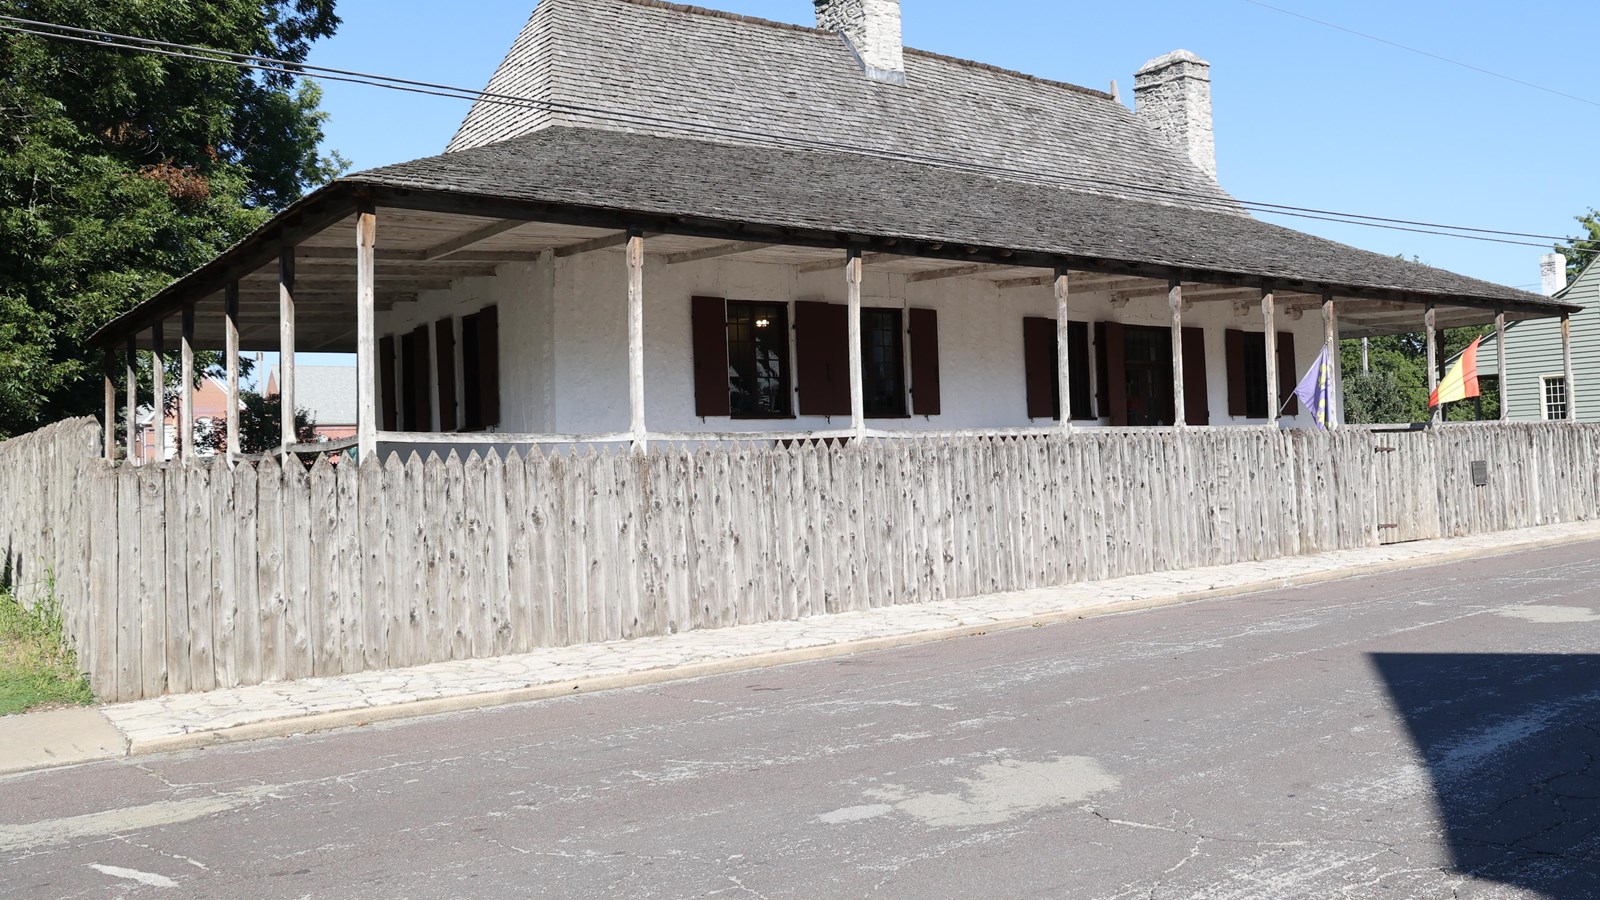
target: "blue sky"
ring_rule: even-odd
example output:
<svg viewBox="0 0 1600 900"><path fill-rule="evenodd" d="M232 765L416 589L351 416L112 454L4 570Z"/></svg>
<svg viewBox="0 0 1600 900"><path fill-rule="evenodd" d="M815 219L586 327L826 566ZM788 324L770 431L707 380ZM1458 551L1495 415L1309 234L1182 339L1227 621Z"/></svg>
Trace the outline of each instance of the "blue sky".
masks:
<svg viewBox="0 0 1600 900"><path fill-rule="evenodd" d="M1600 190L1585 149L1600 145L1600 107L1494 78L1312 23L1241 0L1125 0L1119 3L1030 0L902 0L906 44L1101 89L1116 79L1129 99L1133 73L1145 60L1182 46L1211 61L1219 178L1240 199L1542 234L1572 234L1572 216L1600 203ZM1557 0L1537 6L1467 0L1345 1L1275 0L1273 5L1600 102L1600 85L1592 81L1592 30L1578 26L1593 10L1575 0ZM481 89L529 15L535 0L468 0L451 4L413 0L340 0L340 33L315 47L310 62ZM360 86L327 84L327 142L361 169L438 153L465 112L467 103ZM1276 219L1283 224L1382 253L1416 255L1425 262L1504 284L1534 287L1541 250L1297 219ZM698 0L699 4L770 19L812 24L810 0Z"/></svg>

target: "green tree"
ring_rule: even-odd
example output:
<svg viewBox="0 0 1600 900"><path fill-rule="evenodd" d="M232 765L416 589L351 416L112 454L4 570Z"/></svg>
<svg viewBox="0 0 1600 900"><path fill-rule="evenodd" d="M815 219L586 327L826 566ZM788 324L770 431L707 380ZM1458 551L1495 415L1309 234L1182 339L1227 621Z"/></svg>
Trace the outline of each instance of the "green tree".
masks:
<svg viewBox="0 0 1600 900"><path fill-rule="evenodd" d="M1369 338L1369 373L1363 374L1361 366L1361 340L1349 339L1341 342L1346 420L1354 424L1400 424L1429 421L1430 415L1425 333L1418 332ZM1447 421L1493 420L1499 416L1498 381L1491 377L1482 377L1480 381L1481 398L1446 405ZM1474 340L1492 332L1492 326L1484 325L1446 329L1438 349L1438 364L1447 368L1450 361Z"/></svg>
<svg viewBox="0 0 1600 900"><path fill-rule="evenodd" d="M1580 233L1577 240L1557 245L1554 249L1567 259L1568 283L1574 281L1600 250L1600 211L1592 208L1587 213L1574 217L1580 226Z"/></svg>
<svg viewBox="0 0 1600 900"><path fill-rule="evenodd" d="M345 162L319 154L323 122L318 89L286 75L0 32L0 438L66 415L98 412L100 359L83 344L99 326L213 256L315 185L338 174ZM331 35L339 23L330 0L0 0L2 14L303 62L312 42Z"/></svg>
<svg viewBox="0 0 1600 900"><path fill-rule="evenodd" d="M239 412L240 452L246 454L261 454L279 448L282 424L282 403L279 395L267 397L253 391L241 391ZM216 423L202 435L197 435L196 443L209 446L218 453L227 452L227 428L224 422ZM301 443L316 442L315 424L306 408L297 408L295 418L297 440Z"/></svg>

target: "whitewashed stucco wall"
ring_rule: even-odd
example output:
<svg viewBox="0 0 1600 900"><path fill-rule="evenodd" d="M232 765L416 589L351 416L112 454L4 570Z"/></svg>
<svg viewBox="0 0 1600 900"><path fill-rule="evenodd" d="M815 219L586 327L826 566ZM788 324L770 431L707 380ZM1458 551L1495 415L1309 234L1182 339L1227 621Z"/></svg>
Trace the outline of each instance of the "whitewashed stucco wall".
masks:
<svg viewBox="0 0 1600 900"><path fill-rule="evenodd" d="M448 290L425 292L418 300L379 314L379 334L402 335L423 322L464 315L491 303L499 307L503 432L579 433L626 431L628 426L627 385L626 266L621 251L596 251L579 257L502 265L494 278L462 278ZM869 421L875 428L919 430L1030 426L1025 413L1022 318L1055 315L1054 297L1049 286L1000 290L989 281L953 279L907 284L905 277L867 268L863 288L863 305L938 309L942 415ZM846 302L843 270L797 274L792 267L722 259L668 266L648 257L644 279L646 423L650 430L672 432L822 429L848 424L819 417L772 420L701 419L694 415L690 298L698 294L750 300ZM1185 313L1185 325L1205 328L1210 425L1260 423L1228 417L1224 329L1262 330L1258 303L1239 316L1231 302L1200 301ZM1170 324L1165 297L1139 298L1115 310L1107 293L1079 293L1072 297L1072 319L1164 327ZM1293 320L1279 310L1278 329L1295 334L1296 379L1317 353L1323 329L1315 312ZM1286 424L1307 424L1293 417Z"/></svg>

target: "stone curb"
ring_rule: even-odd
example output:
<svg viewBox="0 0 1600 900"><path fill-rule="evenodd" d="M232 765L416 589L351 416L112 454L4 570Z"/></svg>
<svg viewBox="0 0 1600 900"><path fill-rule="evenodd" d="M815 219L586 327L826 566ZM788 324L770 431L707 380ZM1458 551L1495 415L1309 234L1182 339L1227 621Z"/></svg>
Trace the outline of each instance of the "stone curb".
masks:
<svg viewBox="0 0 1600 900"><path fill-rule="evenodd" d="M294 716L167 737L127 741L127 757L192 750L243 741L300 734L603 691L706 677L1033 627L1105 615L1135 612L1201 601L1434 566L1481 557L1503 555L1600 539L1600 528L1562 534L1515 539L1491 549L1471 548L1420 553L1410 557L1295 574L1238 584L1102 603L975 625L944 628L795 649L755 653L745 656L660 667L633 672L535 685L522 688L426 699L380 706Z"/></svg>

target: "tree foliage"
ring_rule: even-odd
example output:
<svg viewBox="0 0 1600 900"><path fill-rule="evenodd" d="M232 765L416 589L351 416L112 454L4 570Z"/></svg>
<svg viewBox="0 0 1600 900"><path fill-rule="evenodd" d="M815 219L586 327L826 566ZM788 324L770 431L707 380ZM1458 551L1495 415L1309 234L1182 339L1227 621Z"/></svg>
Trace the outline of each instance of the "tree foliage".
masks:
<svg viewBox="0 0 1600 900"><path fill-rule="evenodd" d="M305 192L338 173L344 161L319 154L324 117L315 85L296 86L289 76L0 32L0 438L65 415L98 411L100 360L83 343L97 328L179 276L205 262ZM313 41L330 36L339 23L331 0L0 0L3 14L303 62Z"/></svg>
<svg viewBox="0 0 1600 900"><path fill-rule="evenodd" d="M1361 363L1361 340L1355 339L1341 341L1341 352L1346 420L1353 424L1397 424L1427 422L1430 417L1425 333L1417 333L1369 338L1369 372L1363 375ZM1451 421L1493 420L1499 417L1498 380L1486 375L1480 379L1481 398L1446 405L1446 420ZM1493 328L1485 325L1446 329L1438 349L1438 362L1443 367L1475 339L1490 334Z"/></svg>
<svg viewBox="0 0 1600 900"><path fill-rule="evenodd" d="M246 454L261 454L280 447L282 418L282 404L280 395L266 397L252 391L241 391L239 410L240 452ZM197 433L196 444L208 446L220 454L227 451L227 422L215 422L204 434ZM308 443L316 441L315 424L306 408L296 408L295 419L297 442Z"/></svg>
<svg viewBox="0 0 1600 900"><path fill-rule="evenodd" d="M1567 261L1568 283L1575 281L1584 269L1600 252L1600 210L1592 208L1586 213L1575 217L1581 229L1576 240L1557 245L1554 249L1565 257Z"/></svg>

